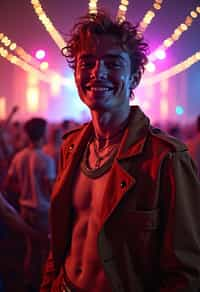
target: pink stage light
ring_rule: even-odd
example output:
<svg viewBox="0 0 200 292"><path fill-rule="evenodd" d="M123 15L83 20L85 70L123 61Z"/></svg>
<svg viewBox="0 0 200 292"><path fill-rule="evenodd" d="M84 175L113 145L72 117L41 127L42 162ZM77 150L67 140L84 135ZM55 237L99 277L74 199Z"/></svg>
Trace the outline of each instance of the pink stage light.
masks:
<svg viewBox="0 0 200 292"><path fill-rule="evenodd" d="M166 52L164 50L160 49L159 49L155 52L155 56L159 59L162 60L166 58Z"/></svg>
<svg viewBox="0 0 200 292"><path fill-rule="evenodd" d="M41 49L39 50L37 50L35 54L35 57L40 60L44 59L46 55L45 51Z"/></svg>
<svg viewBox="0 0 200 292"><path fill-rule="evenodd" d="M154 63L152 62L148 62L146 66L146 70L149 72L153 73L156 69L156 67Z"/></svg>

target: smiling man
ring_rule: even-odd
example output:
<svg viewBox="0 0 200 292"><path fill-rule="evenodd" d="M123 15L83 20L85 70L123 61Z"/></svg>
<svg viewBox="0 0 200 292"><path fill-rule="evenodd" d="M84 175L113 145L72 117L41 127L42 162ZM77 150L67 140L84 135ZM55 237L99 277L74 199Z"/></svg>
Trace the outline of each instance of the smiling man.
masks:
<svg viewBox="0 0 200 292"><path fill-rule="evenodd" d="M138 85L146 63L148 46L138 32L136 27L128 22L117 23L102 11L95 15L86 15L75 25L67 46L63 51L69 64L74 70L76 83L81 100L88 106L91 112L92 121L80 128L65 134L61 151L59 172L52 195L50 215L52 238L52 249L48 259L40 291L128 292L153 292L198 291L200 277L200 185L195 168L185 145L151 126L149 120L138 106L131 107L129 103L134 88Z"/></svg>

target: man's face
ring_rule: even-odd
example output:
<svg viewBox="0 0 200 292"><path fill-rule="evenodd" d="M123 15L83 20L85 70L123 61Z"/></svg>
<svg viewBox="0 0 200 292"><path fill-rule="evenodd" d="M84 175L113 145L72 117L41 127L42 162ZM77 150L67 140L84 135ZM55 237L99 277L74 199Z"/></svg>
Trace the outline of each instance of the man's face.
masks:
<svg viewBox="0 0 200 292"><path fill-rule="evenodd" d="M131 61L128 53L120 47L115 37L111 35L100 35L97 41L91 38L87 39L86 43L79 52L76 58L75 79L81 100L92 110L103 111L110 111L129 107L130 89L133 81L133 77L131 73Z"/></svg>

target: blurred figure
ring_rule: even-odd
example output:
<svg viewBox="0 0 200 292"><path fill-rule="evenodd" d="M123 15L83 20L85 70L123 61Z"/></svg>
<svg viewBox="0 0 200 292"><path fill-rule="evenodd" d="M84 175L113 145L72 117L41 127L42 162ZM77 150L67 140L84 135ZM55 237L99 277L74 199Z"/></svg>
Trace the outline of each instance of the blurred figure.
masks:
<svg viewBox="0 0 200 292"><path fill-rule="evenodd" d="M200 175L200 115L199 115L196 120L196 135L187 142L188 148L191 155L196 164Z"/></svg>
<svg viewBox="0 0 200 292"><path fill-rule="evenodd" d="M60 151L60 148L62 140L62 132L61 128L57 127L52 127L50 130L48 139L48 143L43 146L43 151L54 159L56 167L56 171L57 170L58 164L58 159Z"/></svg>
<svg viewBox="0 0 200 292"><path fill-rule="evenodd" d="M75 129L81 126L80 125L78 122L77 122L73 120L64 119L61 123L61 127L62 133L63 135L70 131Z"/></svg>
<svg viewBox="0 0 200 292"><path fill-rule="evenodd" d="M2 222L14 232L16 232L24 236L27 234L34 240L42 240L42 238L40 238L40 234L24 221L20 215L8 202L4 197L0 191L0 221L2 224ZM0 275L0 292L19 291L18 288L22 292L23 288L23 284L18 281L12 281L10 274L5 268L3 259L1 257L1 263L0 272L3 275ZM18 269L15 273L19 279L21 275L21 271L18 267ZM10 277L9 281L5 281L9 277ZM4 231L0 230L0 234ZM6 254L7 260L9 259ZM0 227L2 230L2 225ZM15 261L15 259L12 260ZM2 238L1 241L2 243Z"/></svg>
<svg viewBox="0 0 200 292"><path fill-rule="evenodd" d="M10 125L9 129L11 136L11 141L14 154L21 150L25 147L27 143L26 138L24 133L23 124L19 121L15 121Z"/></svg>
<svg viewBox="0 0 200 292"><path fill-rule="evenodd" d="M170 135L180 140L182 140L182 134L180 125L176 124L177 125L173 125L168 128L168 131L169 135Z"/></svg>
<svg viewBox="0 0 200 292"><path fill-rule="evenodd" d="M29 291L38 291L42 266L48 251L48 236L49 232L48 219L48 215L50 200L50 195L53 183L56 175L55 168L55 163L52 157L46 154L42 149L46 139L47 121L41 118L32 118L25 123L24 128L29 140L29 145L15 155L10 166L4 188L8 187L19 193L19 202L21 214L25 221L42 234L46 236L46 241L42 246L40 241L33 240L28 234L26 238L27 242L27 250L24 264L26 285L32 289Z"/></svg>

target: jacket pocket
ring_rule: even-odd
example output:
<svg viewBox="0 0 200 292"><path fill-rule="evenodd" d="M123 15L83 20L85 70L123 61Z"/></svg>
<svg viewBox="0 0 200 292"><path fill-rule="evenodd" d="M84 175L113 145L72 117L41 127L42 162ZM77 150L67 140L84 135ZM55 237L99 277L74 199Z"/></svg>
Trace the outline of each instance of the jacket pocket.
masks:
<svg viewBox="0 0 200 292"><path fill-rule="evenodd" d="M138 231L153 230L157 229L159 225L159 209L156 209L152 210L145 211L141 210L134 210L132 211L128 210L126 214L126 223L132 228Z"/></svg>

